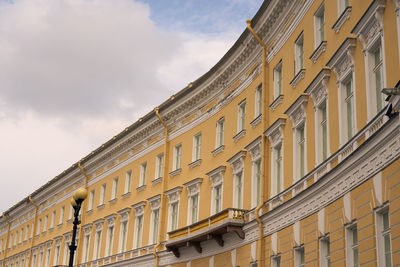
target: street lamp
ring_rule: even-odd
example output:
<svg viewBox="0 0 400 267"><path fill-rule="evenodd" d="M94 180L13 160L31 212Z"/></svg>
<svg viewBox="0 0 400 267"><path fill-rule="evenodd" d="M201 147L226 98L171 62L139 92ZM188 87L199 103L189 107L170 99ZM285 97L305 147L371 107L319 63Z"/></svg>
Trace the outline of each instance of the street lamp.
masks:
<svg viewBox="0 0 400 267"><path fill-rule="evenodd" d="M88 194L86 189L84 188L79 188L74 192L72 197L71 200L71 204L74 209L73 231L71 244L69 245L70 253L69 263L69 267L73 267L74 255L75 251L77 247L75 244L77 226L81 223L78 217L79 217L79 210L80 212L82 202L86 199L87 195Z"/></svg>

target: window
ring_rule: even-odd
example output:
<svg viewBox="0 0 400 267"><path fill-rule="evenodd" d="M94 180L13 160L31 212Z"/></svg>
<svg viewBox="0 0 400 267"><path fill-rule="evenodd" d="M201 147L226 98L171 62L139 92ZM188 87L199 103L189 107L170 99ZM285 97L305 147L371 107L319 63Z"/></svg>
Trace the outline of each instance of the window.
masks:
<svg viewBox="0 0 400 267"><path fill-rule="evenodd" d="M48 220L48 215L46 215L44 219L43 230L43 232L46 232L47 228Z"/></svg>
<svg viewBox="0 0 400 267"><path fill-rule="evenodd" d="M107 184L103 184L101 187L101 191L100 196L99 205L103 205L105 201L106 185Z"/></svg>
<svg viewBox="0 0 400 267"><path fill-rule="evenodd" d="M273 75L274 83L274 99L278 98L281 94L282 96L282 61L280 61L276 66L274 69L274 77Z"/></svg>
<svg viewBox="0 0 400 267"><path fill-rule="evenodd" d="M297 75L304 67L304 56L303 37L303 33L301 33L299 37L296 39L295 44L295 75Z"/></svg>
<svg viewBox="0 0 400 267"><path fill-rule="evenodd" d="M44 252L42 251L40 251L39 258L38 267L42 267L43 260L43 256Z"/></svg>
<svg viewBox="0 0 400 267"><path fill-rule="evenodd" d="M346 260L349 264L349 266L353 266L355 267L359 266L359 262L358 260L359 256L358 249L358 235L357 228L356 224L352 224L346 228L346 238L347 256Z"/></svg>
<svg viewBox="0 0 400 267"><path fill-rule="evenodd" d="M90 235L91 234L87 234L84 236L83 251L83 262L87 262L88 261L89 251Z"/></svg>
<svg viewBox="0 0 400 267"><path fill-rule="evenodd" d="M53 266L55 266L59 265L60 248L60 244L57 244L55 248L55 252L53 262ZM23 265L23 261L20 263L22 263L22 267L24 267Z"/></svg>
<svg viewBox="0 0 400 267"><path fill-rule="evenodd" d="M344 143L351 139L351 138L354 134L355 130L354 107L354 95L353 90L352 79L350 78L342 84L343 94L342 94L344 113L342 117L343 122L342 123L343 130L342 133L344 140L343 138Z"/></svg>
<svg viewBox="0 0 400 267"><path fill-rule="evenodd" d="M36 235L40 234L41 227L42 219L39 219L36 231ZM71 211L72 209L72 205L70 209Z"/></svg>
<svg viewBox="0 0 400 267"><path fill-rule="evenodd" d="M103 231L100 230L96 231L95 238L94 250L95 254L94 252L94 257L93 259L95 260L99 258L100 256L101 240L102 232Z"/></svg>
<svg viewBox="0 0 400 267"><path fill-rule="evenodd" d="M295 128L295 157L295 168L295 179L299 179L305 175L305 156L306 158L305 151L305 133L304 124Z"/></svg>
<svg viewBox="0 0 400 267"><path fill-rule="evenodd" d="M18 231L15 232L15 237L14 241L13 246L16 246L18 238Z"/></svg>
<svg viewBox="0 0 400 267"><path fill-rule="evenodd" d="M261 201L261 161L259 160L253 162L253 193L252 191L253 199L253 207L257 206Z"/></svg>
<svg viewBox="0 0 400 267"><path fill-rule="evenodd" d="M151 235L150 240L152 243L153 244L157 243L158 238L159 220L159 209L153 209L151 215Z"/></svg>
<svg viewBox="0 0 400 267"><path fill-rule="evenodd" d="M330 241L329 236L325 236L321 238L320 239L320 266L323 267L329 267L330 265Z"/></svg>
<svg viewBox="0 0 400 267"><path fill-rule="evenodd" d="M273 176L273 180L272 195L274 195L278 194L282 191L283 183L282 179L283 175L283 170L282 166L283 161L282 152L282 145L281 143L273 147L273 158L272 156L273 164L272 168Z"/></svg>
<svg viewBox="0 0 400 267"><path fill-rule="evenodd" d="M181 160L182 146L181 144L174 146L174 160L173 164L174 170L177 170L181 168Z"/></svg>
<svg viewBox="0 0 400 267"><path fill-rule="evenodd" d="M237 208L241 209L243 204L242 202L243 186L243 172L241 171L234 175L234 207Z"/></svg>
<svg viewBox="0 0 400 267"><path fill-rule="evenodd" d="M124 194L131 192L131 185L132 175L132 171L130 170L126 172L125 179Z"/></svg>
<svg viewBox="0 0 400 267"><path fill-rule="evenodd" d="M163 162L164 156L163 154L159 154L156 158L156 166L155 175L155 179L159 178L163 176Z"/></svg>
<svg viewBox="0 0 400 267"><path fill-rule="evenodd" d="M64 219L65 207L66 206L62 206L61 208L59 220L59 224L62 224Z"/></svg>
<svg viewBox="0 0 400 267"><path fill-rule="evenodd" d="M38 255L34 254L32 260L32 267L35 267L36 266L36 262L37 256Z"/></svg>
<svg viewBox="0 0 400 267"><path fill-rule="evenodd" d="M390 226L389 215L389 211L386 207L376 212L376 229L378 262L378 266L392 267L391 250L391 241Z"/></svg>
<svg viewBox="0 0 400 267"><path fill-rule="evenodd" d="M137 217L136 215L135 228L135 237L134 248L139 248L141 247L142 239L143 221L143 215L138 215Z"/></svg>
<svg viewBox="0 0 400 267"><path fill-rule="evenodd" d="M29 231L29 225L27 225L26 228L25 239L23 240L27 240L28 239Z"/></svg>
<svg viewBox="0 0 400 267"><path fill-rule="evenodd" d="M23 243L22 242L24 231L23 227L22 229L21 227L21 231L20 234L21 232L19 239L19 243ZM1 247L3 246L0 246L0 250L1 252Z"/></svg>
<svg viewBox="0 0 400 267"><path fill-rule="evenodd" d="M328 151L328 132L327 117L327 113L326 100L324 100L317 108L316 112L317 112L316 116L317 116L317 148L317 159L318 163L320 163L327 159Z"/></svg>
<svg viewBox="0 0 400 267"><path fill-rule="evenodd" d="M213 188L214 206L214 208L213 213L215 214L221 211L222 209L222 184L219 184L214 187Z"/></svg>
<svg viewBox="0 0 400 267"><path fill-rule="evenodd" d="M338 16L340 16L345 10L349 5L349 0L338 0Z"/></svg>
<svg viewBox="0 0 400 267"><path fill-rule="evenodd" d="M273 256L271 259L271 266L274 267L280 267L281 265L281 257L279 256Z"/></svg>
<svg viewBox="0 0 400 267"><path fill-rule="evenodd" d="M190 196L189 202L190 200L190 213L189 211L190 220L189 224L192 224L197 222L198 220L198 207L199 195L197 194Z"/></svg>
<svg viewBox="0 0 400 267"><path fill-rule="evenodd" d="M178 206L179 202L173 202L175 203L171 203L169 208L170 220L170 231L175 230L178 228Z"/></svg>
<svg viewBox="0 0 400 267"><path fill-rule="evenodd" d="M65 265L63 266L68 265L68 261L69 251L68 246L69 248L69 240L67 239L65 239L64 246L63 265Z"/></svg>
<svg viewBox="0 0 400 267"><path fill-rule="evenodd" d="M53 211L52 214L51 222L50 227L51 228L53 228L55 224L56 211Z"/></svg>
<svg viewBox="0 0 400 267"><path fill-rule="evenodd" d="M48 267L50 266L50 259L51 253L50 255L51 251L51 248L48 248L46 254L45 266ZM17 267L17 263L16 266Z"/></svg>
<svg viewBox="0 0 400 267"><path fill-rule="evenodd" d="M140 169L140 177L139 186L141 186L145 185L146 180L146 176L147 162L145 162L141 164Z"/></svg>
<svg viewBox="0 0 400 267"><path fill-rule="evenodd" d="M295 251L294 259L295 263L294 266L297 267L304 267L305 265L305 259L304 248L302 245L301 247L295 248L294 253Z"/></svg>
<svg viewBox="0 0 400 267"><path fill-rule="evenodd" d="M382 110L384 101L384 96L381 91L384 85L383 63L382 54L382 48L380 42L372 50L368 52L368 59L369 69L368 76L370 80L369 82L370 92L369 94L371 99L370 102L371 107L370 116L371 118Z"/></svg>
<svg viewBox="0 0 400 267"><path fill-rule="evenodd" d="M126 250L127 233L128 231L128 221L126 220L127 221L122 221L120 225L120 245L119 252L125 252Z"/></svg>
<svg viewBox="0 0 400 267"><path fill-rule="evenodd" d="M256 88L255 93L255 118L262 114L262 86L261 84Z"/></svg>
<svg viewBox="0 0 400 267"><path fill-rule="evenodd" d="M105 257L110 256L112 255L113 243L114 230L114 226L112 225L108 227L107 236L106 254Z"/></svg>
<svg viewBox="0 0 400 267"><path fill-rule="evenodd" d="M111 200L115 199L117 197L118 185L118 177L117 177L113 179L113 188L112 193Z"/></svg>
<svg viewBox="0 0 400 267"><path fill-rule="evenodd" d="M224 144L224 118L221 118L221 119L217 121L216 128L216 149Z"/></svg>
<svg viewBox="0 0 400 267"><path fill-rule="evenodd" d="M314 15L314 44L316 49L325 39L325 35L324 28L325 24L324 19L324 4L322 4L317 10Z"/></svg>
<svg viewBox="0 0 400 267"><path fill-rule="evenodd" d="M195 161L201 159L201 133L197 134L193 137L193 150L192 161Z"/></svg>
<svg viewBox="0 0 400 267"><path fill-rule="evenodd" d="M246 106L246 102L244 101L242 101L238 106L237 130L238 133L243 130L245 129L245 124Z"/></svg>
<svg viewBox="0 0 400 267"><path fill-rule="evenodd" d="M94 195L95 191L93 190L91 190L89 195L89 199L88 210L89 211L93 209L94 197Z"/></svg>

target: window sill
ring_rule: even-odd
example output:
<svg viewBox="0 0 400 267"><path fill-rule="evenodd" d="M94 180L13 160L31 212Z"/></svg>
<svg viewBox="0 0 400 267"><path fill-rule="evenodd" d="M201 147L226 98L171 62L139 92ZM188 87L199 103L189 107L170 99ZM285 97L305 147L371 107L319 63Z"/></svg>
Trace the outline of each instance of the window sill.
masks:
<svg viewBox="0 0 400 267"><path fill-rule="evenodd" d="M198 159L189 164L187 165L191 168L193 168L200 165L201 163L201 159Z"/></svg>
<svg viewBox="0 0 400 267"><path fill-rule="evenodd" d="M89 209L91 210L87 210L86 214L89 214L93 213L93 209Z"/></svg>
<svg viewBox="0 0 400 267"><path fill-rule="evenodd" d="M170 177L176 176L176 175L180 174L182 169L180 167L179 169L175 169L177 170L172 171L169 173Z"/></svg>
<svg viewBox="0 0 400 267"><path fill-rule="evenodd" d="M314 63L316 63L317 60L324 51L325 53L327 41L322 41L315 50L310 57L310 60Z"/></svg>
<svg viewBox="0 0 400 267"><path fill-rule="evenodd" d="M137 193L138 192L145 190L146 186L147 185L143 185L136 188Z"/></svg>
<svg viewBox="0 0 400 267"><path fill-rule="evenodd" d="M251 122L250 123L253 128L254 128L260 123L262 118L262 114L260 114Z"/></svg>
<svg viewBox="0 0 400 267"><path fill-rule="evenodd" d="M49 228L49 232L52 232L54 229L54 227L50 227L52 228Z"/></svg>
<svg viewBox="0 0 400 267"><path fill-rule="evenodd" d="M123 194L122 197L122 198L126 198L130 196L131 192L127 192Z"/></svg>
<svg viewBox="0 0 400 267"><path fill-rule="evenodd" d="M67 223L71 223L72 222L72 218L71 218L67 220Z"/></svg>
<svg viewBox="0 0 400 267"><path fill-rule="evenodd" d="M304 68L300 70L299 70L297 74L295 76L290 83L290 85L294 88L296 87L299 82L303 79L304 79L305 74L305 70Z"/></svg>
<svg viewBox="0 0 400 267"><path fill-rule="evenodd" d="M62 222L57 225L58 228L62 227L63 223Z"/></svg>
<svg viewBox="0 0 400 267"><path fill-rule="evenodd" d="M242 130L236 134L233 138L235 142L238 142L241 138L245 136L246 132L246 130L244 129Z"/></svg>
<svg viewBox="0 0 400 267"><path fill-rule="evenodd" d="M284 96L282 94L280 95L274 99L274 100L269 107L273 110L275 110L283 101Z"/></svg>
<svg viewBox="0 0 400 267"><path fill-rule="evenodd" d="M336 32L334 33L339 33L339 32L341 28L347 19L348 20L350 17L352 7L348 5L339 17L332 27L332 29Z"/></svg>
<svg viewBox="0 0 400 267"><path fill-rule="evenodd" d="M112 204L116 202L117 200L117 198L114 198L108 201L110 202L108 203Z"/></svg>
<svg viewBox="0 0 400 267"><path fill-rule="evenodd" d="M224 147L226 146L223 145L221 145L215 149L210 153L212 153L214 157L218 154L224 151Z"/></svg>
<svg viewBox="0 0 400 267"><path fill-rule="evenodd" d="M105 207L105 204L104 203L98 206L96 207L99 209L101 209Z"/></svg>
<svg viewBox="0 0 400 267"><path fill-rule="evenodd" d="M155 179L152 181L153 186L154 185L160 183L161 183L162 179L162 177L159 177Z"/></svg>

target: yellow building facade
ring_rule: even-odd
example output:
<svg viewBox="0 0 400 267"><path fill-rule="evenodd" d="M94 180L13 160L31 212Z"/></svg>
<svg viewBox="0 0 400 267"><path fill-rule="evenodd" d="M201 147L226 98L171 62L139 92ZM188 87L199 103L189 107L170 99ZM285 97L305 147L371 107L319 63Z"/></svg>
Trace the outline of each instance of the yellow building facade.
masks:
<svg viewBox="0 0 400 267"><path fill-rule="evenodd" d="M83 203L75 264L82 267L103 266L162 266L181 267L216 266L400 266L400 97L399 92L400 66L400 0L271 0L265 1L234 45L211 70L91 153L5 212L0 219L0 264L4 267L48 267L68 264L72 225L72 209L70 201L73 192L80 187L88 188L88 197Z"/></svg>

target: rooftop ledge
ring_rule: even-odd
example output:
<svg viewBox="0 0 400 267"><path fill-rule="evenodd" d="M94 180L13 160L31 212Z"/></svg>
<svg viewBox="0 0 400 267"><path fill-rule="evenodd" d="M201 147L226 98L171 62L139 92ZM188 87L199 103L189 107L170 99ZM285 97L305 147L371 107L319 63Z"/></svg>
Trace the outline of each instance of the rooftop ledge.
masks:
<svg viewBox="0 0 400 267"><path fill-rule="evenodd" d="M243 239L245 238L245 234L242 228L245 223L245 214L248 210L228 208L203 220L182 228L168 232L169 238L165 245L167 251L171 251L176 257L180 257L179 248L182 247L193 246L198 253L202 253L202 248L200 242L213 239L222 247L224 245L223 234L231 232L235 232L239 237Z"/></svg>

